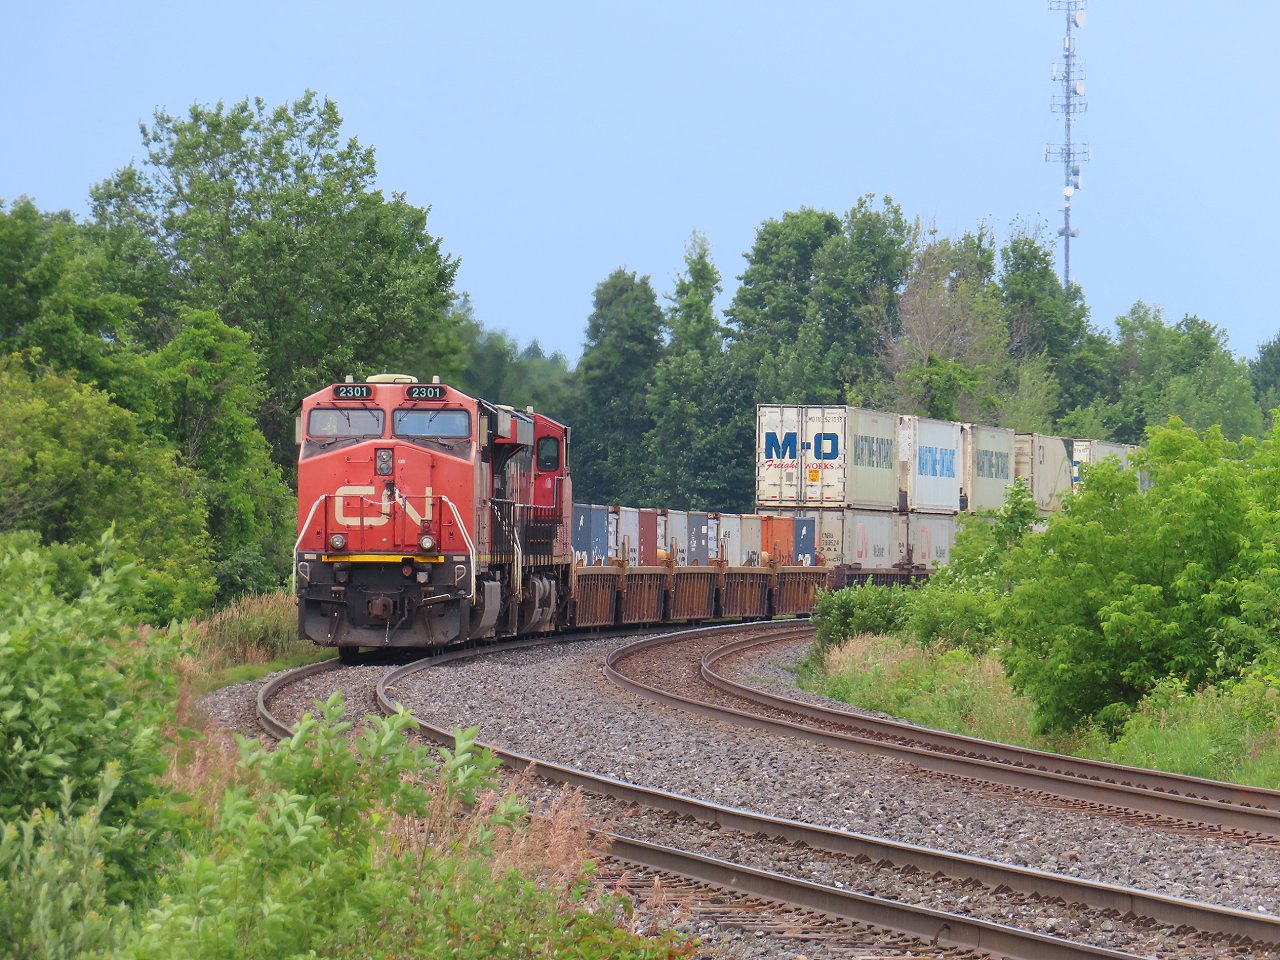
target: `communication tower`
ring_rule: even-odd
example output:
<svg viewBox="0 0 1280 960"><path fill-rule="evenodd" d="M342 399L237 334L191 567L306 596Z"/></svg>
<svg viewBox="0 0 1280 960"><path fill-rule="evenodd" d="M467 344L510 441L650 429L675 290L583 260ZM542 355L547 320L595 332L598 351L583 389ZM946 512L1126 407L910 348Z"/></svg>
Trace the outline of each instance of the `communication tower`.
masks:
<svg viewBox="0 0 1280 960"><path fill-rule="evenodd" d="M1087 112L1087 101L1085 97L1084 62L1077 57L1073 30L1084 27L1086 0L1049 0L1049 10L1065 12L1066 31L1063 42L1062 62L1052 65L1051 74L1053 82L1061 85L1061 92L1052 96L1051 111L1062 114L1064 119L1064 143L1048 144L1045 149L1045 162L1062 161L1064 174L1063 199L1063 224L1057 232L1063 239L1064 260L1063 287L1070 287L1070 240L1079 236L1079 229L1071 227L1071 208L1073 195L1081 188L1080 164L1091 159L1088 144L1076 144L1073 139L1073 126L1077 115Z"/></svg>

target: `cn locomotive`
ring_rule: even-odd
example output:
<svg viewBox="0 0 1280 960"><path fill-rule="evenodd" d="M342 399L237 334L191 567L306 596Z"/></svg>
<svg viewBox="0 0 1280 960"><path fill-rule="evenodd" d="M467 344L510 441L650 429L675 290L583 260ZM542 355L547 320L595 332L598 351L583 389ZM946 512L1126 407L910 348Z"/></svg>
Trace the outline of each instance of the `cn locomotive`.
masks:
<svg viewBox="0 0 1280 960"><path fill-rule="evenodd" d="M570 428L529 408L523 411L475 398L445 384L389 374L329 386L303 399L299 424L298 533L294 558L300 634L319 645L337 647L342 660L352 662L361 648L428 648L572 628L730 617L751 618L809 612L818 588L827 584L829 571L819 566L784 566L765 552L750 566L733 566L713 549L704 562L680 565L680 552L668 544L642 566L629 563L626 553L592 564L575 557L572 535L574 512L570 466Z"/></svg>

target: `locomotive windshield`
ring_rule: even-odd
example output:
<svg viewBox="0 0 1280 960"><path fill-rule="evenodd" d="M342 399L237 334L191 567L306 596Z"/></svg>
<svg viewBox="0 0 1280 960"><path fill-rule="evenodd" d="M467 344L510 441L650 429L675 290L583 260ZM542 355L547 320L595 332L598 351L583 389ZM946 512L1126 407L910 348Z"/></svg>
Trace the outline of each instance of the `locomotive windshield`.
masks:
<svg viewBox="0 0 1280 960"><path fill-rule="evenodd" d="M440 439L464 439L470 437L471 432L470 415L466 410L450 409L413 409L395 411L393 415L393 434L398 437Z"/></svg>
<svg viewBox="0 0 1280 960"><path fill-rule="evenodd" d="M383 410L364 408L316 408L310 412L307 430L309 436L316 439L375 437L382 437L385 414Z"/></svg>

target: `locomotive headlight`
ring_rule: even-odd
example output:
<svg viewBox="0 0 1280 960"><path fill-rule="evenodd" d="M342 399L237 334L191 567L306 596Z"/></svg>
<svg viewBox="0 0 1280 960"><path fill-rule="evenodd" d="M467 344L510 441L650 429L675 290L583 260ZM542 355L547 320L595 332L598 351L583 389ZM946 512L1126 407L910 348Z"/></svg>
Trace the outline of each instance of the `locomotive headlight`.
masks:
<svg viewBox="0 0 1280 960"><path fill-rule="evenodd" d="M332 550L341 550L345 548L347 544L347 538L344 534L336 533L329 538L329 545Z"/></svg>
<svg viewBox="0 0 1280 960"><path fill-rule="evenodd" d="M393 451L389 449L380 449L376 451L375 459L377 475L384 476L388 476L392 474Z"/></svg>
<svg viewBox="0 0 1280 960"><path fill-rule="evenodd" d="M420 537L419 543L422 550L428 552L434 550L436 546L435 538L428 534L425 534Z"/></svg>

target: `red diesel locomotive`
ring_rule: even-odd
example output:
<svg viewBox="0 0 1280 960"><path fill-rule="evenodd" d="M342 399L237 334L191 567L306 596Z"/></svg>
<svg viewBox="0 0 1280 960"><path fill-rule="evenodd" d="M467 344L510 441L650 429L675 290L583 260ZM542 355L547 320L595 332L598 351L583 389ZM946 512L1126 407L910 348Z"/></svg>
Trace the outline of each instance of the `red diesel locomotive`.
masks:
<svg viewBox="0 0 1280 960"><path fill-rule="evenodd" d="M319 645L337 646L346 661L361 647L433 647L475 639L548 631L566 623L573 555L570 540L572 496L568 465L569 428L544 416L478 400L438 382L420 383L408 376L380 375L362 383L337 383L305 398L301 411L299 476L299 535L294 551L301 634Z"/></svg>
<svg viewBox="0 0 1280 960"><path fill-rule="evenodd" d="M828 568L785 564L777 547L747 551L754 559L733 559L717 536L702 560L679 565L680 544L669 536L646 566L629 559L623 538L594 562L574 557L574 508L569 467L570 428L547 417L474 398L437 381L423 384L408 376L380 375L363 382L334 384L307 397L302 404L299 432L299 531L294 560L301 635L322 646L337 646L344 662L353 662L359 647L429 647L577 627L807 614L819 587L829 584ZM668 519L681 511L647 510Z"/></svg>

